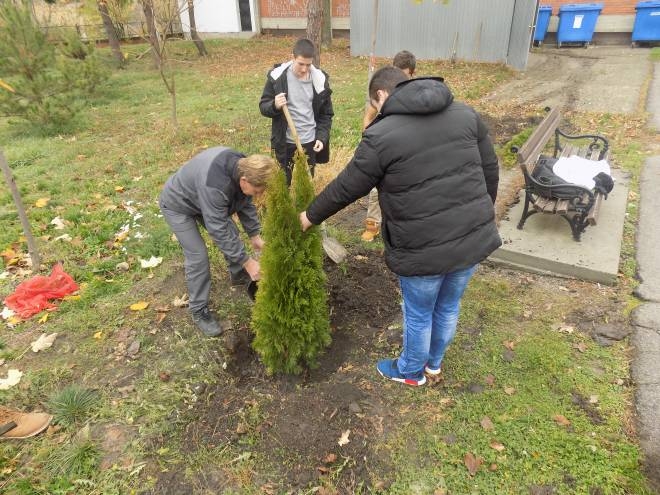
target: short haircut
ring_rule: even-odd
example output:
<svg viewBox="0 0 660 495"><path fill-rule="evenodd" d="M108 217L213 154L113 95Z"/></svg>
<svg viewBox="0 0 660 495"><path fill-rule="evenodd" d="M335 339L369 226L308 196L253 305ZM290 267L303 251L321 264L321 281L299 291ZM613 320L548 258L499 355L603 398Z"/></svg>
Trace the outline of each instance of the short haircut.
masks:
<svg viewBox="0 0 660 495"><path fill-rule="evenodd" d="M402 50L395 55L392 62L392 65L403 70L409 69L410 73L414 73L416 66L416 58L414 54L406 50Z"/></svg>
<svg viewBox="0 0 660 495"><path fill-rule="evenodd" d="M315 53L315 47L312 41L305 38L300 38L295 44L293 48L293 52L294 58L300 56L304 58L313 58Z"/></svg>
<svg viewBox="0 0 660 495"><path fill-rule="evenodd" d="M385 66L376 71L371 78L369 85L369 97L372 99L377 99L377 90L383 90L391 94L396 86L401 82L410 80L408 77L403 71L397 67L391 66Z"/></svg>
<svg viewBox="0 0 660 495"><path fill-rule="evenodd" d="M265 187L271 177L278 168L277 162L270 156L254 154L238 160L238 171L240 177L244 177L253 187Z"/></svg>

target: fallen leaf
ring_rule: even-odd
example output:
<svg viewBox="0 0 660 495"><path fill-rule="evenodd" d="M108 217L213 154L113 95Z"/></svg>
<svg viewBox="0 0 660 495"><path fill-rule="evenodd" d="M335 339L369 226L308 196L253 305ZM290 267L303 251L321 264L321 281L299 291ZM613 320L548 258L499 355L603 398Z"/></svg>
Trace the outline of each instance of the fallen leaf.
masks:
<svg viewBox="0 0 660 495"><path fill-rule="evenodd" d="M131 356L131 357L136 355L139 351L140 347L140 342L136 340L131 343L126 352L127 355Z"/></svg>
<svg viewBox="0 0 660 495"><path fill-rule="evenodd" d="M504 445L499 442L495 440L491 440L489 446L498 452L501 452L505 450L505 449Z"/></svg>
<svg viewBox="0 0 660 495"><path fill-rule="evenodd" d="M63 220L58 216L57 216L50 221L50 225L53 225L55 230L61 230L65 229L66 226Z"/></svg>
<svg viewBox="0 0 660 495"><path fill-rule="evenodd" d="M8 320L12 317L15 316L15 312L7 307L5 306L0 314L0 315L4 320Z"/></svg>
<svg viewBox="0 0 660 495"><path fill-rule="evenodd" d="M166 317L167 316L166 313L159 313L155 321L156 324L160 324Z"/></svg>
<svg viewBox="0 0 660 495"><path fill-rule="evenodd" d="M588 348L586 344L586 343L581 342L579 343L573 344L573 348L578 350L579 352L584 353Z"/></svg>
<svg viewBox="0 0 660 495"><path fill-rule="evenodd" d="M63 300L66 301L71 301L80 300L81 298L82 297L78 294L73 294L75 295L67 295L63 297Z"/></svg>
<svg viewBox="0 0 660 495"><path fill-rule="evenodd" d="M351 430L349 429L345 431L344 431L338 441L338 446L343 446L349 443L350 442L349 437Z"/></svg>
<svg viewBox="0 0 660 495"><path fill-rule="evenodd" d="M336 454L332 453L328 453L324 459L323 460L324 463L329 464L333 463L335 462L337 458Z"/></svg>
<svg viewBox="0 0 660 495"><path fill-rule="evenodd" d="M34 206L37 208L42 208L46 206L49 203L50 199L51 198L40 198L35 202Z"/></svg>
<svg viewBox="0 0 660 495"><path fill-rule="evenodd" d="M136 176L131 178L135 182L141 181L140 180L144 177L142 176Z"/></svg>
<svg viewBox="0 0 660 495"><path fill-rule="evenodd" d="M490 386L493 386L495 382L496 379L494 375L490 374L487 374L485 378L486 383Z"/></svg>
<svg viewBox="0 0 660 495"><path fill-rule="evenodd" d="M15 258L17 254L16 251L10 248L7 248L1 252L0 253L0 258L1 256L4 260L6 264L12 259Z"/></svg>
<svg viewBox="0 0 660 495"><path fill-rule="evenodd" d="M125 189L124 188L123 186L115 186L115 191L119 193L123 193Z"/></svg>
<svg viewBox="0 0 660 495"><path fill-rule="evenodd" d="M324 466L317 466L317 470L322 474L327 474L330 470L328 467Z"/></svg>
<svg viewBox="0 0 660 495"><path fill-rule="evenodd" d="M160 257L151 256L149 260L140 259L141 268L153 268L161 264L163 259L164 258Z"/></svg>
<svg viewBox="0 0 660 495"><path fill-rule="evenodd" d="M504 341L503 344L506 348L513 351L515 347L515 342L513 341Z"/></svg>
<svg viewBox="0 0 660 495"><path fill-rule="evenodd" d="M7 378L0 378L0 390L6 390L14 386L19 383L23 373L16 369L9 369L8 371Z"/></svg>
<svg viewBox="0 0 660 495"><path fill-rule="evenodd" d="M575 329L573 326L569 325L561 325L556 329L561 333L571 334L574 333Z"/></svg>
<svg viewBox="0 0 660 495"><path fill-rule="evenodd" d="M481 427L486 431L491 431L494 429L494 425L491 420L488 416L484 416L480 422Z"/></svg>
<svg viewBox="0 0 660 495"><path fill-rule="evenodd" d="M145 309L149 306L149 302L144 301L140 301L129 306L132 311L141 311Z"/></svg>
<svg viewBox="0 0 660 495"><path fill-rule="evenodd" d="M589 403L594 404L598 403L599 399L598 395L590 395L589 399Z"/></svg>
<svg viewBox="0 0 660 495"><path fill-rule="evenodd" d="M72 239L72 237L67 233L54 238L54 241L61 241L70 242Z"/></svg>
<svg viewBox="0 0 660 495"><path fill-rule="evenodd" d="M172 303L174 307L176 307L180 308L188 306L189 302L187 293L181 296L182 297L176 296L174 299Z"/></svg>
<svg viewBox="0 0 660 495"><path fill-rule="evenodd" d="M556 414L553 418L559 425L566 426L568 426L572 423L566 417L560 414Z"/></svg>
<svg viewBox="0 0 660 495"><path fill-rule="evenodd" d="M491 463L488 468L489 470L489 471L493 472L497 470L498 467L497 464L493 463Z"/></svg>
<svg viewBox="0 0 660 495"><path fill-rule="evenodd" d="M464 455L464 463L467 468L470 475L474 476L479 469L480 465L484 462L482 458L475 457L472 453L469 452Z"/></svg>
<svg viewBox="0 0 660 495"><path fill-rule="evenodd" d="M115 268L120 271L128 271L130 268L130 266L128 262L121 262L116 264Z"/></svg>
<svg viewBox="0 0 660 495"><path fill-rule="evenodd" d="M48 348L52 346L58 334L57 333L53 333L49 335L41 334L36 341L31 342L31 347L33 352L35 353Z"/></svg>
<svg viewBox="0 0 660 495"><path fill-rule="evenodd" d="M103 336L103 332L101 331L97 331L99 332L94 333L93 338L97 339L101 339Z"/></svg>
<svg viewBox="0 0 660 495"><path fill-rule="evenodd" d="M171 376L168 372L164 371L160 371L158 377L159 375L159 379L163 382L167 382L170 380Z"/></svg>
<svg viewBox="0 0 660 495"><path fill-rule="evenodd" d="M515 394L516 390L514 387L504 387L504 391L506 394L511 396L511 395Z"/></svg>

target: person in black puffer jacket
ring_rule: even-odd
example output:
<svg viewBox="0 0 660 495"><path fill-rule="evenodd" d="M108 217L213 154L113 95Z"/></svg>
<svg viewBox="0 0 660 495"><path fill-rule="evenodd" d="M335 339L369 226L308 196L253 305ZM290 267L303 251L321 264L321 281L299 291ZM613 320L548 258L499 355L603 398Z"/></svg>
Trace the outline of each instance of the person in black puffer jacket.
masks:
<svg viewBox="0 0 660 495"><path fill-rule="evenodd" d="M502 244L495 223L494 207L499 177L498 161L486 127L474 109L453 99L453 95L441 78L421 78L409 80L403 71L395 67L384 67L375 72L369 84L369 97L380 114L365 131L354 156L347 166L299 216L303 230L320 223L346 206L369 193L372 187L377 187L383 217L382 232L387 266L399 276L403 302L404 328L402 353L399 358L379 361L377 368L381 375L406 384L421 385L426 381L424 372L438 375L446 348L454 337L462 295L478 264Z"/></svg>

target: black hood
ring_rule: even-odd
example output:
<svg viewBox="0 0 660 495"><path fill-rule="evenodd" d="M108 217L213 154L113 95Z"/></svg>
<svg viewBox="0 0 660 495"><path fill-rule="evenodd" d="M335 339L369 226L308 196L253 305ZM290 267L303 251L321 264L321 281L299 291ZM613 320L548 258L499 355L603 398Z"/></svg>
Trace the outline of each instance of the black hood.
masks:
<svg viewBox="0 0 660 495"><path fill-rule="evenodd" d="M453 102L453 95L441 78L433 77L427 77L408 80L398 84L392 93L387 99L381 109L381 115L385 116L393 114L429 114L441 112Z"/></svg>

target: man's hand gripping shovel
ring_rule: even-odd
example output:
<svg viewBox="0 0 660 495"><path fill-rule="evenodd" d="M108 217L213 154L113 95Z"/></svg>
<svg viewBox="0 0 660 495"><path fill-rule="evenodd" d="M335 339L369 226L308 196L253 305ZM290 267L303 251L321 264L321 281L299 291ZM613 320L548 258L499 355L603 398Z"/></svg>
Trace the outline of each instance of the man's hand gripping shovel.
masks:
<svg viewBox="0 0 660 495"><path fill-rule="evenodd" d="M348 253L344 247L334 238L327 235L325 225L323 222L320 227L322 235L322 243L324 251L332 261L338 264L343 262L347 258ZM306 156L297 133L296 129L286 104L281 107L284 114L298 151L301 155Z"/></svg>

